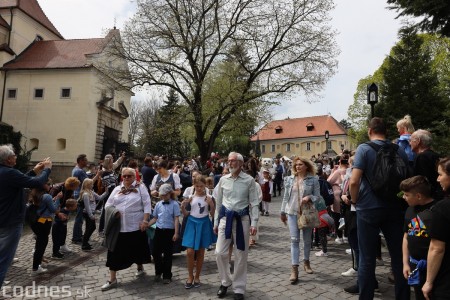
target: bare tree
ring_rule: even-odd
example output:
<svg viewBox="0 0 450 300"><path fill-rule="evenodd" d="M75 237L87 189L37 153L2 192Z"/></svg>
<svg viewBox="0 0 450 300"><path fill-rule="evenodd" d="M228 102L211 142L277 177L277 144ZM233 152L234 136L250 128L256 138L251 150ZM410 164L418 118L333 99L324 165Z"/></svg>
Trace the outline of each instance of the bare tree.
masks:
<svg viewBox="0 0 450 300"><path fill-rule="evenodd" d="M335 33L329 26L329 12L333 7L333 1L327 0L137 0L138 8L136 15L127 23L122 33L122 46L118 43L111 55L126 59L129 63L129 70L134 84L142 86L162 86L174 89L189 109L195 131L195 141L204 160L212 150L214 143L226 123L241 109L259 101L267 101L288 92L299 91L307 95L313 94L321 90L326 82L334 73L337 66L336 58L339 52L334 39ZM217 100L216 110L205 109L204 87L212 71L217 65L226 60L228 52L237 45L245 49L246 57L238 58L240 87L227 101ZM129 73L124 73L123 81L129 80ZM111 70L115 76L121 76L117 70Z"/></svg>
<svg viewBox="0 0 450 300"><path fill-rule="evenodd" d="M139 131L139 126L140 122L139 117L141 113L142 107L141 103L137 100L133 99L130 104L131 104L129 115L129 127L128 131L129 143L132 145L136 145L136 139L138 135Z"/></svg>
<svg viewBox="0 0 450 300"><path fill-rule="evenodd" d="M153 152L154 150L155 139L154 139L157 126L157 116L161 105L154 95L152 98L144 100L136 100L132 101L132 104L130 116L130 131L133 126L134 134L133 140L130 137L130 142L133 146L135 150L135 154L138 156L144 156L148 152Z"/></svg>

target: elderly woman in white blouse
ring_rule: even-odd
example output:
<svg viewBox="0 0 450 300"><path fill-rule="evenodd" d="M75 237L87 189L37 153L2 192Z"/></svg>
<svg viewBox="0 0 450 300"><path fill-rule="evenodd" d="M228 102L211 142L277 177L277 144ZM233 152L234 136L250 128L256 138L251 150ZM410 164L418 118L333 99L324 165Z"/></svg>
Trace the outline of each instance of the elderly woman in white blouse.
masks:
<svg viewBox="0 0 450 300"><path fill-rule="evenodd" d="M146 188L143 184L138 183L135 179L136 173L134 169L130 168L122 168L122 174L123 182L113 190L107 201L105 208L114 207L118 212L115 217L120 218L120 231L116 242L113 251L108 250L106 266L110 269L110 279L102 286L102 290L105 291L117 286L117 271L129 268L133 263L137 263L137 271L135 275L138 277L144 275L143 264L150 263L150 252L147 240L146 231L148 227L148 222L151 211L150 197Z"/></svg>

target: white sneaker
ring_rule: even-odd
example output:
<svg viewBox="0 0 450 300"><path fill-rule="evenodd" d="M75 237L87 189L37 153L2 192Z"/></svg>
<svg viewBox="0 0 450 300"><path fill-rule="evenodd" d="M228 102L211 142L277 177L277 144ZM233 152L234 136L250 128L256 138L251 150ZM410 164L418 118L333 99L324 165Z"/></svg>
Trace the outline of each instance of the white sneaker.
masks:
<svg viewBox="0 0 450 300"><path fill-rule="evenodd" d="M115 288L117 285L117 279L112 282L108 281L107 282L107 283L102 286L101 289L102 291L106 291L110 289Z"/></svg>
<svg viewBox="0 0 450 300"><path fill-rule="evenodd" d="M40 264L37 270L32 270L32 275L34 275L32 276L37 275L47 272L47 269L42 268Z"/></svg>
<svg viewBox="0 0 450 300"><path fill-rule="evenodd" d="M347 237L343 237L343 241L344 243L348 243L348 238Z"/></svg>
<svg viewBox="0 0 450 300"><path fill-rule="evenodd" d="M315 253L316 256L320 257L324 257L328 256L328 253L324 253L321 249L320 251Z"/></svg>
<svg viewBox="0 0 450 300"><path fill-rule="evenodd" d="M344 243L343 239L338 237L335 239L335 243L340 245Z"/></svg>
<svg viewBox="0 0 450 300"><path fill-rule="evenodd" d="M352 253L351 249L347 249L345 250L346 254L347 254L351 255Z"/></svg>
<svg viewBox="0 0 450 300"><path fill-rule="evenodd" d="M350 268L350 269L340 274L343 275L341 276L348 277L357 276L358 272L359 271L357 271L352 268Z"/></svg>
<svg viewBox="0 0 450 300"><path fill-rule="evenodd" d="M67 252L72 252L72 251L65 243L64 245L60 247L60 252L69 253Z"/></svg>
<svg viewBox="0 0 450 300"><path fill-rule="evenodd" d="M340 218L339 220L339 224L338 229L341 230L345 227L345 222L344 218Z"/></svg>

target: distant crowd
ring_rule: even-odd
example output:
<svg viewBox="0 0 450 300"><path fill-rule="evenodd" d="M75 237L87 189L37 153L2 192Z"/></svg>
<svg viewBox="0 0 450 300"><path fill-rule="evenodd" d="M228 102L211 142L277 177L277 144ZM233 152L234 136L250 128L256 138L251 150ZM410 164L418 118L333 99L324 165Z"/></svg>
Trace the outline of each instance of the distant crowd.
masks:
<svg viewBox="0 0 450 300"><path fill-rule="evenodd" d="M100 290L104 291L117 287L117 273L136 264L135 277L145 275L144 265L154 262L154 281L169 285L172 280L172 254L186 250L186 266L188 273L184 288L201 288L201 274L206 250L214 250L220 282L217 294L219 298L226 297L229 288L233 289L235 299L244 299L246 290L248 249L259 242L259 217L277 215L288 228L290 240L290 272L285 279L297 285L302 269L306 275L314 272L310 260L310 251L316 249L315 256L325 259L332 254L327 249L331 236L336 244L349 244L348 252L352 254L352 268L342 272L342 276L358 276L354 284L343 288L347 293L359 295L360 299L373 299L378 282L375 276L376 265L383 264L380 241L385 238L391 261L389 280L395 284L396 299L410 299L411 286L417 299L450 299L450 254L446 246L450 239L446 226L450 223L450 157L442 157L432 150L432 134L424 129L414 130L410 116L406 116L397 123L399 138L393 142L386 139L387 128L382 119L374 118L368 123L369 142L361 144L354 152L343 150L336 158L320 154L310 157L244 158L240 153L232 152L225 158L213 153L204 164L197 158L170 160L165 156L146 156L140 169L137 161L121 153L117 159L110 153L96 164L89 163L86 154L80 154L69 178L56 184L50 180L52 161L47 157L25 175L15 169L16 155L11 145L0 145L0 282L1 286L13 260L22 233L24 221L32 228L35 240L31 276L37 276L47 272L46 264L52 263L44 256L51 235L52 243L52 259L62 259L72 250L67 241L69 218L74 218L71 245L78 244L82 251L90 251L94 248L90 241L92 234L97 230L107 250L107 266L110 276ZM281 210L275 213L270 205L274 197L281 197ZM234 254L234 267L230 270L230 256Z"/></svg>

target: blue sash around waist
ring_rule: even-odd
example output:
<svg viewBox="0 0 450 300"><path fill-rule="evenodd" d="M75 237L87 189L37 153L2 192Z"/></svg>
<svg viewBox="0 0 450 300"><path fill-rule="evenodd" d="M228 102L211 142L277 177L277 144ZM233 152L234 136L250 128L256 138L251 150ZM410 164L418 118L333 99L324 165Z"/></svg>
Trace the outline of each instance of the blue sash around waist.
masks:
<svg viewBox="0 0 450 300"><path fill-rule="evenodd" d="M225 239L231 239L232 232L232 228L233 220L236 219L236 245L239 250L245 251L245 241L243 228L242 221L242 216L249 215L249 207L244 208L243 210L237 211L230 210L226 208L226 207L222 205L219 215L219 222L222 217L226 217L225 232Z"/></svg>

